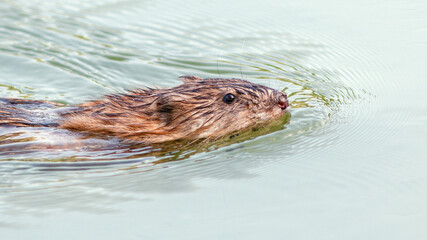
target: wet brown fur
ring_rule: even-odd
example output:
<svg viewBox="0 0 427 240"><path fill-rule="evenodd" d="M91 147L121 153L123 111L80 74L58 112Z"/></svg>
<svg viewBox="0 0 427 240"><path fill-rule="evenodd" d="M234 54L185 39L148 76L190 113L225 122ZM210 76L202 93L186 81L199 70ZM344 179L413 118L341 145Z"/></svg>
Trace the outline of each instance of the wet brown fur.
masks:
<svg viewBox="0 0 427 240"><path fill-rule="evenodd" d="M63 105L58 103L46 101L36 100L19 99L11 98L0 98L0 126L5 126L34 127L38 127L57 126L59 125L50 121L34 121L37 119L42 119L46 116L45 120L50 118L48 117L49 113L44 111L45 110L55 108Z"/></svg>
<svg viewBox="0 0 427 240"><path fill-rule="evenodd" d="M215 137L221 136L236 131L242 130L260 123L267 122L280 117L285 113L288 106L287 96L279 91L243 80L235 79L203 79L192 76L181 77L185 84L166 89L139 89L122 94L108 95L104 99L83 103L71 109L58 113L57 120L40 124L31 122L31 111L14 107L5 107L0 105L0 125L31 126L51 126L76 131L107 135L142 142L152 143L168 141L178 139L193 139ZM228 104L222 100L227 93L231 93L237 97L232 103ZM39 101L44 104L50 104L55 107L54 103Z"/></svg>

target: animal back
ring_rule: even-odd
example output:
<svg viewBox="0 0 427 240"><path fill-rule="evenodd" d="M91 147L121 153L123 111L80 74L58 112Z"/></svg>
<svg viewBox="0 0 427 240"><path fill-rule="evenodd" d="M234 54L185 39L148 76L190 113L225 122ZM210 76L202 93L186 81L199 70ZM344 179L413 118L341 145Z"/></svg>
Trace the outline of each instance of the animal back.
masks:
<svg viewBox="0 0 427 240"><path fill-rule="evenodd" d="M20 99L6 98L0 98L0 126L27 126L38 127L57 126L58 115L55 111L56 106L57 107L62 105L57 103L52 102L35 100Z"/></svg>

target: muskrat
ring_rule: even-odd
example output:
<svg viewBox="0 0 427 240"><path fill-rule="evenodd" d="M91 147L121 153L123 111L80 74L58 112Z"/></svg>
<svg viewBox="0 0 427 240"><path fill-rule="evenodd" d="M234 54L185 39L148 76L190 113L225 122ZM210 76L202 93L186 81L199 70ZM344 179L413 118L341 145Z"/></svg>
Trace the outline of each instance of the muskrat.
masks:
<svg viewBox="0 0 427 240"><path fill-rule="evenodd" d="M286 94L271 88L244 80L215 78L204 79L194 76L184 76L179 78L185 83L175 87L163 89L154 89L148 88L129 91L119 94L108 95L100 100L89 101L75 106L67 107L57 103L46 101L0 98L0 126L35 127L52 127L93 134L98 134L145 143L156 143L180 139L186 139L215 138L243 130L278 119L286 113L289 103Z"/></svg>

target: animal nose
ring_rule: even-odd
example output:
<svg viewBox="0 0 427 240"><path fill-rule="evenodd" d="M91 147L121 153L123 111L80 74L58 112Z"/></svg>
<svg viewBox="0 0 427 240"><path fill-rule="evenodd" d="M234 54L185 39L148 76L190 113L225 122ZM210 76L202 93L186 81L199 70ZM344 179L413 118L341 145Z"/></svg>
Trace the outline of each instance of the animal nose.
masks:
<svg viewBox="0 0 427 240"><path fill-rule="evenodd" d="M284 110L285 109L289 106L289 101L287 100L287 96L285 95L283 95L279 97L278 104L279 107Z"/></svg>

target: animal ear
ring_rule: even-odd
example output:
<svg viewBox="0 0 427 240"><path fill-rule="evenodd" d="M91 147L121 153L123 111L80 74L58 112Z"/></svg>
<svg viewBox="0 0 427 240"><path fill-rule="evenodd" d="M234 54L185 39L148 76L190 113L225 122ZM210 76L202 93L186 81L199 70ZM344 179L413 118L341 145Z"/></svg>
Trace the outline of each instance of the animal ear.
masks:
<svg viewBox="0 0 427 240"><path fill-rule="evenodd" d="M167 124L169 124L174 118L177 111L175 109L179 107L176 102L172 101L172 98L170 97L161 96L158 100L157 103L157 111L159 115L159 119Z"/></svg>
<svg viewBox="0 0 427 240"><path fill-rule="evenodd" d="M186 76L182 76L178 78L183 81L185 83L189 83L196 82L204 80L203 79L197 76L193 76L190 75Z"/></svg>

